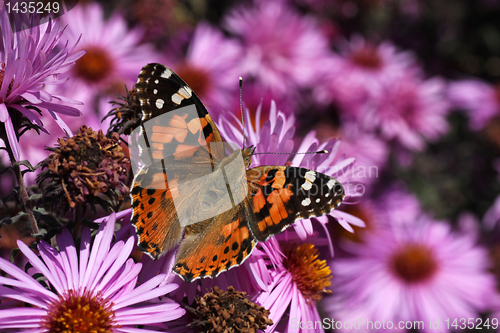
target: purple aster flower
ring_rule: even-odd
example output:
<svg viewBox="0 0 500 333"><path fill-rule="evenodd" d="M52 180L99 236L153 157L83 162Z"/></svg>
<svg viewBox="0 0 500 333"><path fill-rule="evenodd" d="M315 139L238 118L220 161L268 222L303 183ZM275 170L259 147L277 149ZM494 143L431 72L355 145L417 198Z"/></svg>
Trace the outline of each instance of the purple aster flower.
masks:
<svg viewBox="0 0 500 333"><path fill-rule="evenodd" d="M380 229L384 229L393 225L403 225L407 223L413 223L416 218L421 214L421 208L420 203L414 195L408 192L402 184L397 183L388 186L382 191L375 187L368 189L369 196L357 204L341 206L341 210L359 218L366 224L366 228L361 228L354 226L354 233L350 232L335 225L332 226L331 232L339 246L335 257L340 257L348 255L344 250L342 246L346 239L357 242L363 242L363 235Z"/></svg>
<svg viewBox="0 0 500 333"><path fill-rule="evenodd" d="M492 118L500 114L500 87L496 87L486 82L476 79L471 79L467 80L463 80L450 83L448 89L448 95L453 107L465 110L469 116L471 129L475 130L479 130L485 127Z"/></svg>
<svg viewBox="0 0 500 333"><path fill-rule="evenodd" d="M23 243L19 241L18 245L33 267L28 274L6 260L0 258L0 267L9 277L0 277L0 292L4 299L15 300L32 305L26 308L21 302L18 306L0 309L0 331L5 332L84 332L93 330L107 332L156 332L156 330L144 330L134 327L170 321L181 317L186 311L167 298L157 299L176 289L177 285L169 284L159 286L165 276L159 275L137 286L137 277L143 265L128 258L136 244L133 236L124 241L112 242L116 216L111 215L110 219L101 225L92 243L89 229L83 232L80 248L76 248L72 238L67 229L57 236L58 250L43 241L38 244L39 257ZM46 278L45 282L52 288L48 289L31 275L40 273Z"/></svg>
<svg viewBox="0 0 500 333"><path fill-rule="evenodd" d="M365 108L359 118L365 128L380 130L382 136L388 140L394 139L404 147L411 150L422 150L425 146L425 139L432 142L448 131L448 124L446 118L449 111L449 104L445 96L446 83L440 78L432 78L424 81L414 76L404 73L395 77L389 76L384 80L384 84L380 90L373 99L373 105Z"/></svg>
<svg viewBox="0 0 500 333"><path fill-rule="evenodd" d="M377 198L369 200L376 210L373 214L377 215L376 219L381 222L378 227L387 227L391 225L400 225L413 223L421 213L421 205L417 198L406 190L403 184L398 183L387 187L387 189L379 194Z"/></svg>
<svg viewBox="0 0 500 333"><path fill-rule="evenodd" d="M326 245L330 240L316 236L309 237L306 241L302 241L299 235L289 231L286 235L282 234L274 237L262 244L262 251L256 251L254 255L267 263L267 267L271 267L266 273L271 278L267 290L263 291L256 297L256 301L271 312L270 317L275 324L269 328L267 332L324 332L323 327L318 325L311 330L302 323L322 321L316 303L327 293L331 283L331 271L325 260L319 260L318 245Z"/></svg>
<svg viewBox="0 0 500 333"><path fill-rule="evenodd" d="M258 107L255 116L251 118L249 110L244 107L245 131L245 146L256 146L255 153L271 153L252 156L252 167L263 165L288 165L315 170L336 178L344 187L346 195L344 202L358 197L362 194L358 183L352 180L349 170L356 159L338 155L341 145L341 140L331 140L320 144L316 138L314 132L310 132L300 143L298 148L294 151L295 120L293 116L287 116L278 110L275 103L271 102L268 121L261 125L262 106ZM217 123L220 133L227 141L239 144L243 143L243 135L241 131L241 120L231 114L226 117L222 114ZM343 227L352 232L351 224L364 227L363 221L351 215L339 210L334 210L326 216L311 218L321 223L322 227L326 229L325 225L328 221L328 216L335 218ZM311 219L305 219L294 223L294 228L304 239L313 233ZM327 154L299 154L293 155L294 152L312 152L326 150ZM254 119L255 127L248 119ZM281 154L288 152L292 154Z"/></svg>
<svg viewBox="0 0 500 333"><path fill-rule="evenodd" d="M141 28L128 29L125 19L119 14L115 13L106 20L102 7L97 2L77 6L61 18L68 24L65 34L72 40L81 37L77 50L85 50L86 54L81 58L67 75L71 80L72 84L63 87L66 94L70 94L74 98L84 101L85 107L95 112L94 107L99 106L99 99L104 98L108 101L118 93L124 93L124 85L131 87L136 82L138 74L145 63L158 61L158 57L153 51L152 47L147 44L140 44L143 34ZM103 110L98 110L100 118L104 117L111 107L107 107Z"/></svg>
<svg viewBox="0 0 500 333"><path fill-rule="evenodd" d="M315 25L311 19L302 17L296 12L289 8L285 2L275 1L259 1L252 7L244 7L236 9L226 17L225 26L241 39L245 49L241 67L242 76L248 75L256 80L261 87L271 90L278 95L286 94L291 97L298 87L302 87L312 84L317 78L319 71L323 66L323 60L331 56L326 36Z"/></svg>
<svg viewBox="0 0 500 333"><path fill-rule="evenodd" d="M186 54L182 60L174 60L179 56L171 56L170 67L195 91L198 96L206 105L211 112L218 112L220 108L227 109L232 96L237 96L238 83L240 72L238 68L238 63L242 56L242 49L240 44L235 40L228 39L218 30L206 23L198 24L191 40Z"/></svg>
<svg viewBox="0 0 500 333"><path fill-rule="evenodd" d="M373 134L362 130L355 122L347 122L340 128L340 135L343 141L339 153L341 155L348 155L353 156L356 160L355 164L347 172L351 173L351 180L359 182L368 185L376 181L381 174L381 170L384 166L387 160L389 151L385 142Z"/></svg>
<svg viewBox="0 0 500 333"><path fill-rule="evenodd" d="M2 4L0 8L0 24L2 43L0 54L0 121L5 127L6 139L11 149L15 160L20 160L20 149L17 134L20 125L19 121L20 117L12 113L19 112L32 123L38 125L41 129L46 131L40 119L40 114L34 111L33 107L45 113L46 112L58 123L61 128L69 133L71 132L59 115L79 116L81 112L75 108L64 104L80 104L68 98L48 92L43 88L47 85L57 86L64 82L58 76L70 70L76 60L82 56L84 52L73 52L78 38L72 39L72 46L68 46L68 42L62 43L61 36L63 32L59 20L51 21L13 34L7 13ZM62 46L59 48L55 47L60 41Z"/></svg>
<svg viewBox="0 0 500 333"><path fill-rule="evenodd" d="M334 295L324 301L324 310L338 321L349 322L351 318L364 318L368 321L379 322L386 321L386 328L397 329L400 321L423 321L426 327L421 327L422 332L448 332L445 322L448 318L451 322L456 318L477 318L480 312L488 309L491 305L490 300L495 291L495 280L488 270L489 265L486 250L477 246L476 236L465 233L453 233L449 224L434 221L425 216L421 216L412 223L398 224L363 235L364 244L350 243L345 248L356 256L346 259L334 260L332 269L335 273L333 279ZM362 332L373 331L364 323L350 328ZM440 321L440 330L429 328L431 322ZM344 327L344 331L348 331L350 327Z"/></svg>
<svg viewBox="0 0 500 333"><path fill-rule="evenodd" d="M359 35L355 35L349 41L345 40L339 44L340 56L330 58L327 66L323 66L327 79L327 85L316 85L315 94L319 102L329 102L333 97L340 106L347 113L357 112L360 107L369 102L370 96L378 91L388 75L394 76L396 72L418 72L413 54L409 52L400 52L389 42L383 42L377 45L366 40Z"/></svg>

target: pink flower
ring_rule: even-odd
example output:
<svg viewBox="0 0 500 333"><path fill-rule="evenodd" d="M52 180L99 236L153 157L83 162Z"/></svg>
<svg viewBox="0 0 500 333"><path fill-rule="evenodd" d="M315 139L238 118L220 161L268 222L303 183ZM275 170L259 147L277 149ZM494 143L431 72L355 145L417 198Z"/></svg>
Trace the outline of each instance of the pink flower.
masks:
<svg viewBox="0 0 500 333"><path fill-rule="evenodd" d="M491 295L495 293L495 280L488 270L489 265L486 251L476 245L477 241L475 234L453 233L449 224L434 221L422 215L412 223L398 224L369 233L364 234L364 244L350 244L346 247L355 257L333 261L334 281L334 295L323 303L328 314L341 321L348 321L352 318L364 318L368 321L386 321L386 328L397 329L400 321L423 321L426 326L419 328L424 332L449 332L444 323L448 318L452 321L456 318L478 318L480 312L488 309L491 305ZM363 332L372 331L365 324L350 329ZM428 323L440 320L440 330L430 328ZM350 331L347 327L341 331Z"/></svg>
<svg viewBox="0 0 500 333"><path fill-rule="evenodd" d="M102 8L97 2L77 6L61 17L68 25L65 34L71 41L81 38L77 50L85 50L86 54L79 60L67 76L71 78L72 84L63 87L65 92L74 98L78 98L83 101L87 110L95 112L96 107L100 106L100 99L104 98L108 103L118 93L124 93L125 84L130 88L136 82L138 74L145 63L158 61L158 57L150 45L140 43L143 33L140 28L128 29L126 21L120 14L115 13L108 19L106 19ZM108 107L104 110L99 109L99 118L103 117L112 108Z"/></svg>
<svg viewBox="0 0 500 333"><path fill-rule="evenodd" d="M341 155L348 155L355 158L355 162L349 170L345 171L351 174L351 179L367 185L369 185L376 181L381 175L382 170L387 160L389 152L385 142L372 133L364 131L354 122L347 122L341 127L339 135L342 139L342 144L339 153Z"/></svg>
<svg viewBox="0 0 500 333"><path fill-rule="evenodd" d="M449 104L445 98L446 84L441 78L432 78L425 81L407 74L386 77L380 90L373 99L373 105L365 108L358 119L363 122L364 127L370 129L377 129L386 140L394 140L406 148L412 150L422 150L425 146L427 141L435 141L448 131L448 125L446 117L449 111Z"/></svg>
<svg viewBox="0 0 500 333"><path fill-rule="evenodd" d="M5 134L0 137L9 144L15 160L19 161L21 156L20 147L16 133L20 129L19 116L12 117L12 112L18 112L32 123L40 127L42 131L47 131L41 121L40 116L33 108L51 116L61 128L69 133L71 132L65 123L60 117L61 114L72 116L78 116L82 113L76 108L63 104L82 104L57 94L47 92L44 88L47 85L59 86L63 81L58 76L70 70L76 60L82 56L83 52L74 51L78 39L72 39L68 48L68 41L60 48L55 48L61 40L62 29L58 20L13 33L9 22L9 18L2 4L0 8L1 48L0 53L0 121L5 127ZM17 118L17 124L13 124L13 118Z"/></svg>
<svg viewBox="0 0 500 333"><path fill-rule="evenodd" d="M240 45L236 40L228 39L218 30L206 23L200 23L197 26L184 59L180 60L172 59L169 66L188 84L207 107L211 113L220 111L220 109L227 109L231 99L236 99L238 88L239 78L240 72L238 68L238 62L242 57L242 50Z"/></svg>
<svg viewBox="0 0 500 333"><path fill-rule="evenodd" d="M270 269L265 273L269 281L266 289L257 296L256 301L270 311L270 317L273 321L274 325L269 328L267 332L324 332L322 325L309 327L307 323L322 322L318 311L317 303L328 291L331 281L331 271L325 260L319 260L318 246L328 244L329 240L316 235L304 241L295 232L289 232L272 238L262 245L262 250L256 251L254 255L264 261Z"/></svg>
<svg viewBox="0 0 500 333"><path fill-rule="evenodd" d="M414 73L418 71L413 54L409 52L398 52L395 46L388 42L383 42L377 45L366 40L358 35L354 35L350 41L345 41L339 45L341 55L330 59L324 67L327 85L316 85L315 90L316 97L321 103L330 102L333 97L346 114L356 113L365 103L369 103L372 95L378 92L388 75L393 76L399 73L406 72Z"/></svg>
<svg viewBox="0 0 500 333"><path fill-rule="evenodd" d="M58 249L42 241L38 246L41 259L22 242L18 241L18 245L33 267L29 275L5 259L0 258L0 267L9 277L0 277L0 292L3 298L20 301L31 305L27 308L21 303L0 310L0 329L4 332L55 332L63 329L74 332L95 330L110 332L158 332L149 330L145 331L136 326L167 322L181 317L186 311L167 298L157 299L176 289L177 285L169 284L158 286L165 276L159 275L142 284L137 285L137 277L143 266L128 258L135 246L134 236L112 244L115 222L114 213L106 223L102 223L93 242L88 228L83 233L80 246L78 250L69 232L65 229L62 234L57 236ZM42 274L49 289L31 275Z"/></svg>
<svg viewBox="0 0 500 333"><path fill-rule="evenodd" d="M453 107L463 110L465 110L470 120L470 127L474 130L480 130L485 127L492 118L500 114L500 88L493 86L486 82L476 79L470 79L452 82L450 82L448 90L448 95Z"/></svg>
<svg viewBox="0 0 500 333"><path fill-rule="evenodd" d="M286 2L276 1L259 1L252 7L242 7L235 10L226 17L225 22L226 28L241 39L244 47L244 57L240 66L241 74L245 79L249 76L254 79L264 90L271 89L277 96L285 94L293 97L299 87L315 84L319 71L323 66L323 60L331 56L326 36L321 32L310 18L301 16L296 12L287 6Z"/></svg>

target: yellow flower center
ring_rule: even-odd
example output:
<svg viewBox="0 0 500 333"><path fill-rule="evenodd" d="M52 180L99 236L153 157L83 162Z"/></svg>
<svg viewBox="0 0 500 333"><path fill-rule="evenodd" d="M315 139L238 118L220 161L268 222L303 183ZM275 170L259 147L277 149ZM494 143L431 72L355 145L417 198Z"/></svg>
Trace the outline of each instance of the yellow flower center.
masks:
<svg viewBox="0 0 500 333"><path fill-rule="evenodd" d="M299 246L293 245L285 246L283 252L286 257L284 261L284 265L288 271L292 274L293 281L297 286L306 300L311 301L318 301L323 297L323 293L329 293L332 292L326 289L331 285L331 271L325 260L318 260L318 251L313 244L305 243Z"/></svg>
<svg viewBox="0 0 500 333"><path fill-rule="evenodd" d="M104 299L98 295L94 296L89 292L85 292L81 294L71 289L66 295L62 296L56 301L52 303L49 307L48 313L42 321L41 326L51 333L109 333L114 332L113 328L119 327L115 321L115 314L111 307L112 305L108 300Z"/></svg>
<svg viewBox="0 0 500 333"><path fill-rule="evenodd" d="M90 47L85 51L87 51L75 64L73 71L75 72L76 76L90 83L98 83L105 79L110 75L113 70L113 62L105 50L99 47Z"/></svg>
<svg viewBox="0 0 500 333"><path fill-rule="evenodd" d="M435 259L435 257L431 249L419 244L408 244L393 256L390 262L392 268L396 275L408 283L416 283L423 282L433 277L437 270L438 264Z"/></svg>

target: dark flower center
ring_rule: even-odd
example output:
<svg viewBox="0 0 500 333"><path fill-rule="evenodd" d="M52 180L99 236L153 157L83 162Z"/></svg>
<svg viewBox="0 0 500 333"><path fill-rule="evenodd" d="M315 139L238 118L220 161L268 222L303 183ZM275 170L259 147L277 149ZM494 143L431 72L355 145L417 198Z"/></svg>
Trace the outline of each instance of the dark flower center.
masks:
<svg viewBox="0 0 500 333"><path fill-rule="evenodd" d="M90 83L98 83L106 78L110 75L113 70L113 63L111 59L105 50L99 47L89 47L86 52L75 64L73 69L78 77Z"/></svg>
<svg viewBox="0 0 500 333"><path fill-rule="evenodd" d="M1 86L2 85L5 74L5 65L4 63L0 63L0 88Z"/></svg>
<svg viewBox="0 0 500 333"><path fill-rule="evenodd" d="M438 264L432 251L432 250L425 246L418 244L408 244L400 249L392 258L390 263L396 275L408 283L416 283L423 282L433 277L438 268Z"/></svg>
<svg viewBox="0 0 500 333"><path fill-rule="evenodd" d="M283 252L286 257L284 261L284 265L288 271L292 274L293 281L297 286L306 300L311 301L318 301L323 297L323 293L329 293L330 291L325 289L331 285L331 271L325 260L318 260L318 251L313 244L306 243L299 246L294 244L285 246Z"/></svg>
<svg viewBox="0 0 500 333"><path fill-rule="evenodd" d="M349 232L338 223L334 223L330 226L333 228L333 234L341 239L346 238L350 240L355 242L362 243L362 239L361 235L365 232L373 229L374 222L374 218L373 213L370 209L370 207L363 204L355 204L353 205L345 205L342 210L347 213L361 219L366 224L366 228L356 227L358 226L352 226L355 231L354 233Z"/></svg>
<svg viewBox="0 0 500 333"><path fill-rule="evenodd" d="M41 326L51 333L109 333L114 332L117 327L115 319L115 314L112 308L112 303L98 295L94 296L89 292L83 292L83 294L70 290L67 294L50 304L46 316L42 319Z"/></svg>
<svg viewBox="0 0 500 333"><path fill-rule="evenodd" d="M500 292L500 245L494 245L490 250L490 256L492 264L492 271L494 274L497 280L497 288Z"/></svg>
<svg viewBox="0 0 500 333"><path fill-rule="evenodd" d="M364 67L370 69L379 69L382 65L382 60L376 48L372 46L366 46L353 52L351 56L352 61L359 66Z"/></svg>
<svg viewBox="0 0 500 333"><path fill-rule="evenodd" d="M495 95L498 105L500 105L500 83L494 86L495 90ZM500 114L500 108L499 106L499 110L497 110Z"/></svg>
<svg viewBox="0 0 500 333"><path fill-rule="evenodd" d="M185 81L201 100L204 98L209 90L211 82L208 74L205 70L186 64L184 64L176 69L177 74Z"/></svg>
<svg viewBox="0 0 500 333"><path fill-rule="evenodd" d="M101 163L104 155L100 148L99 143L95 140L90 140L89 137L80 137L78 141L74 141L71 137L66 143L74 147L68 153L70 160L72 156L77 165L81 165L83 161L86 162L88 168L92 169L96 169Z"/></svg>
<svg viewBox="0 0 500 333"><path fill-rule="evenodd" d="M215 286L213 291L207 293L202 297L198 297L194 308L188 308L197 318L187 326L197 329L200 332L214 333L219 332L240 332L253 333L259 330L263 330L274 323L268 317L270 311L256 304L249 300L245 292L236 291L233 287L228 287L227 291L222 290Z"/></svg>
<svg viewBox="0 0 500 333"><path fill-rule="evenodd" d="M2 86L5 74L5 63L1 63L0 61L0 87ZM7 90L7 94L6 94L8 97L11 92L13 85L13 80L14 82L13 78Z"/></svg>

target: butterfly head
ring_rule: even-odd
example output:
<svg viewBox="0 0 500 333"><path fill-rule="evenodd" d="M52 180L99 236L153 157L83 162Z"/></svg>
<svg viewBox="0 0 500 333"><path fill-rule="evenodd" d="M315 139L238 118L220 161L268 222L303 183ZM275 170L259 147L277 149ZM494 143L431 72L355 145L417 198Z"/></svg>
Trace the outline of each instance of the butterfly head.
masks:
<svg viewBox="0 0 500 333"><path fill-rule="evenodd" d="M254 153L256 148L255 146L250 146L242 149L242 154L246 168L247 168L250 166L251 162L251 157Z"/></svg>

